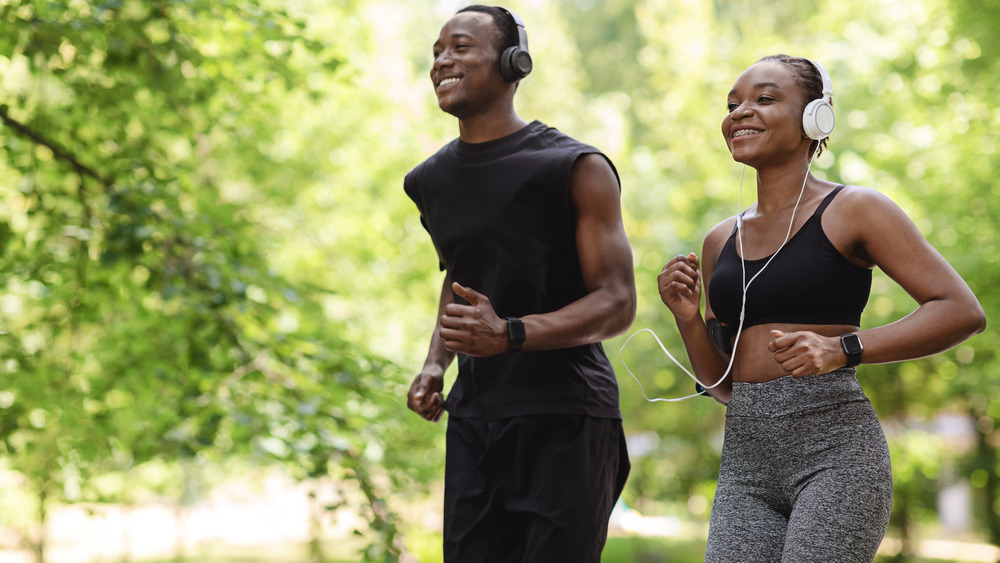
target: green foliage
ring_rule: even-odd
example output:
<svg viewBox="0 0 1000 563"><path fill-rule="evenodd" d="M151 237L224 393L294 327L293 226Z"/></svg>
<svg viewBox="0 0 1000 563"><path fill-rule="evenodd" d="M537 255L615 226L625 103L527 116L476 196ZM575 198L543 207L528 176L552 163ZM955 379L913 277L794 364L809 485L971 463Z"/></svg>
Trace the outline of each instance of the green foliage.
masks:
<svg viewBox="0 0 1000 563"><path fill-rule="evenodd" d="M100 486L102 476L151 462L250 454L287 464L299 478L354 479L363 491L370 515L368 558L383 560L397 554L395 517L384 505L388 491L425 481L438 462L425 456L411 460L402 444L429 447L430 434L413 433L398 416L400 391L393 364L350 340L351 333L330 308L351 285L324 283L343 273L311 238L323 212L310 197L329 197L330 161L351 136L316 117L336 106L356 75L345 63L348 50L368 42L367 24L357 20L351 5L323 6L324 21L309 20L317 4L257 2L8 2L0 6L0 66L5 77L0 92L0 214L3 389L0 393L0 444L11 466L29 478L42 518L48 500L126 500L126 488ZM44 556L44 537L35 538L39 560ZM308 226L288 219L308 215ZM307 254L287 252L304 246Z"/></svg>

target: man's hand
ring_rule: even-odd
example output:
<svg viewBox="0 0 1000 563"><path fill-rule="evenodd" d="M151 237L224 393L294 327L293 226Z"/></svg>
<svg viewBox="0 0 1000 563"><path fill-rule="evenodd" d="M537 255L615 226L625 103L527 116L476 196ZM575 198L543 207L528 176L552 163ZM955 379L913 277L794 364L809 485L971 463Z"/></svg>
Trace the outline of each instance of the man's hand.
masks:
<svg viewBox="0 0 1000 563"><path fill-rule="evenodd" d="M455 282L451 285L455 293L467 301L469 305L454 303L446 305L440 321L440 334L446 349L450 351L478 357L492 356L506 352L509 348L509 341L506 328L507 322L496 314L488 297Z"/></svg>
<svg viewBox="0 0 1000 563"><path fill-rule="evenodd" d="M444 401L442 392L443 386L443 374L431 374L425 371L416 376L410 387L407 399L407 406L422 417L433 422L438 422L444 411Z"/></svg>

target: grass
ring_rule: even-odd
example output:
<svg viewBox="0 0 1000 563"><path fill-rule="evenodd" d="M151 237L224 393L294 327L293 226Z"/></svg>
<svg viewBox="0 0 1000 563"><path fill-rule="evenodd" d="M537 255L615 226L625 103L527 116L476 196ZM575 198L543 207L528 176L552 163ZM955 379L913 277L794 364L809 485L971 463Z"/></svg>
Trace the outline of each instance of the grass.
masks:
<svg viewBox="0 0 1000 563"><path fill-rule="evenodd" d="M633 536L613 536L608 538L601 563L702 563L704 556L704 539L683 539ZM142 561L147 563L314 563L305 544L287 544L270 547L205 546L188 554L183 560L171 558ZM407 534L407 550L419 563L441 563L441 534L425 533L416 536ZM359 550L364 546L361 541L343 539L324 544L325 563L356 563L359 559ZM939 563L959 561L955 559L922 558L912 557L906 563ZM879 555L874 563L890 563L899 559Z"/></svg>
<svg viewBox="0 0 1000 563"><path fill-rule="evenodd" d="M314 563L315 559L310 554L309 546L304 543L258 546L204 545L185 554L184 558L169 558L143 559L140 563ZM353 538L348 538L323 543L324 563L356 563L360 558L359 553L365 544Z"/></svg>
<svg viewBox="0 0 1000 563"><path fill-rule="evenodd" d="M608 537L602 557L602 563L701 563L704 559L704 541L684 540L630 536Z"/></svg>

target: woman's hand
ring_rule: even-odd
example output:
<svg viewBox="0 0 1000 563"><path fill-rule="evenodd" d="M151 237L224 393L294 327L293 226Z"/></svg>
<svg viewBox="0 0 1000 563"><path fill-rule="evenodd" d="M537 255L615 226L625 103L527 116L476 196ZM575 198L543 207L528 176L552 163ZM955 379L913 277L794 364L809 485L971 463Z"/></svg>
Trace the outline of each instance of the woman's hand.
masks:
<svg viewBox="0 0 1000 563"><path fill-rule="evenodd" d="M809 331L800 331L787 334L778 330L772 330L771 335L775 338L768 344L768 350L774 354L775 361L779 364L785 372L796 377L826 373L846 365L847 358L840 344L840 338L823 336Z"/></svg>
<svg viewBox="0 0 1000 563"><path fill-rule="evenodd" d="M661 299L674 315L679 322L686 322L695 319L700 313L700 301L702 288L698 257L693 252L685 256L678 255L668 262L657 277L658 289Z"/></svg>

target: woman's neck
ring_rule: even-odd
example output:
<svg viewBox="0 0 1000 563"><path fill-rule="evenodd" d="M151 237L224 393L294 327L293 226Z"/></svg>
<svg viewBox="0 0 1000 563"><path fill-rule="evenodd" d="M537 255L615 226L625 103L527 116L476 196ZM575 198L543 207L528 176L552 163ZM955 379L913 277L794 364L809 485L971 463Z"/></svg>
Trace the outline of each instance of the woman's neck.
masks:
<svg viewBox="0 0 1000 563"><path fill-rule="evenodd" d="M814 184L817 180L809 171L809 163L799 160L779 166L771 167L757 171L757 213L763 215L780 212L795 205L803 188L803 183Z"/></svg>

